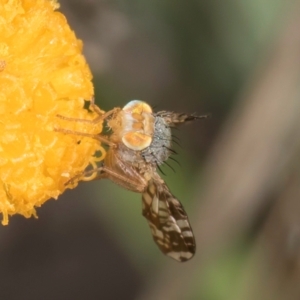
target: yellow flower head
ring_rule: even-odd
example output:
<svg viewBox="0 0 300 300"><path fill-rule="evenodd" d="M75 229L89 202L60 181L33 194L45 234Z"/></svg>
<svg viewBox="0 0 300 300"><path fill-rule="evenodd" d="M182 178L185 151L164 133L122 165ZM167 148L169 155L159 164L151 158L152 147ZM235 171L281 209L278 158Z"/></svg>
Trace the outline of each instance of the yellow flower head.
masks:
<svg viewBox="0 0 300 300"><path fill-rule="evenodd" d="M74 32L70 29L64 16L55 10L59 7L56 1L42 0L0 0L0 109L0 211L3 215L3 224L8 224L8 215L19 214L28 217L35 214L35 207L40 205L50 198L57 198L66 188L65 183L76 175L82 172L89 164L94 162L93 156L96 151L104 152L97 140L90 138L55 131L55 127L93 134L99 134L102 129L102 123L92 124L65 120L57 118L57 114L80 119L94 119L98 114L84 110L84 99L91 99L93 94L92 75L82 53L82 42L76 39Z"/></svg>

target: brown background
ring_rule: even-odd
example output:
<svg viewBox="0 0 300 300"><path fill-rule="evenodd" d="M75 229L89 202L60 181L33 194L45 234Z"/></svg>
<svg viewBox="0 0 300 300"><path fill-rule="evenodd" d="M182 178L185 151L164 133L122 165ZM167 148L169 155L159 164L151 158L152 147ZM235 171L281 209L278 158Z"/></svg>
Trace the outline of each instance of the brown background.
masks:
<svg viewBox="0 0 300 300"><path fill-rule="evenodd" d="M131 0L97 1L63 0L61 9L79 38L84 41L84 51L94 75L96 101L102 109L108 110L116 106L122 106L132 99L144 99L157 109L213 114L210 120L189 125L174 134L179 137L182 148L176 148L180 154L176 158L182 166L174 165L176 173L164 167L166 182L184 205L189 215L197 239L197 254L190 262L179 264L163 256L153 243L148 226L142 216L140 196L123 190L107 181L82 183L76 190L67 191L58 201L49 201L38 211L39 219L26 219L18 216L11 218L9 226L0 228L0 299L202 299L206 300L241 299L300 299L299 283L300 279L299 257L300 249L300 150L300 84L300 2L279 0L245 1L228 0L152 1Z"/></svg>

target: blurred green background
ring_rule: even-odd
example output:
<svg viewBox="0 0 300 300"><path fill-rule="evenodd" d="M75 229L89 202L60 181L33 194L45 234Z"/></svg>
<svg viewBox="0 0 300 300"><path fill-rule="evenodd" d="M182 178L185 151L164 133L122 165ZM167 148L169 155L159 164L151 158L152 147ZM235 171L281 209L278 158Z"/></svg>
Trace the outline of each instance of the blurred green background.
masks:
<svg viewBox="0 0 300 300"><path fill-rule="evenodd" d="M179 264L162 255L153 241L146 221L141 214L141 196L125 190L108 181L83 182L74 190L67 191L58 201L49 201L38 210L39 220L12 217L9 226L1 229L0 264L0 299L201 299L208 300L247 299L261 299L254 296L239 296L241 286L249 287L245 266L249 264L249 258L277 196L284 190L271 175L263 177L266 193L258 192L254 199L265 199L264 204L252 211L251 198L245 211L249 213L246 226L232 218L233 228L245 228L230 238L230 230L221 237L226 240L224 248L215 234L203 233L210 228L198 212L217 224L223 208L216 206L211 208L212 214L208 216L210 190L219 190L219 181L210 179L219 171L214 169L214 162L220 153L228 147L226 138L233 129L239 132L237 119L252 106L247 106L248 96L255 87L276 46L296 1L270 0L212 0L166 1L124 0L97 1L61 0L61 9L79 38L84 41L84 52L94 75L96 103L105 111L117 106L123 106L132 99L145 100L157 110L165 110L212 115L211 119L190 124L175 132L182 147L174 146L180 166L170 161L176 172L167 167L162 167L167 176L162 175L171 190L183 204L190 218L197 240L197 254L190 262ZM269 108L262 105L262 115L267 123ZM260 293L262 299L276 299L268 294ZM241 160L245 162L251 155L251 148ZM285 179L290 175L291 166L285 169ZM243 216L237 201L236 215ZM237 180L230 185L239 188L241 183ZM241 171L238 177L246 177L250 175ZM215 236L217 241L210 243L210 236ZM257 292L263 288L253 287ZM293 141L295 135L288 135ZM224 194L225 203L228 195Z"/></svg>

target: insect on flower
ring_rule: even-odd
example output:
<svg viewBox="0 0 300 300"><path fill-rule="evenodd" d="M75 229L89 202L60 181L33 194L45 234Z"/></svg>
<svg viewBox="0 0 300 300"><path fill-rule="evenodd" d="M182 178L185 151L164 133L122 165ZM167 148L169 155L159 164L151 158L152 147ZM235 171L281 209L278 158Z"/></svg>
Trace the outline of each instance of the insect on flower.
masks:
<svg viewBox="0 0 300 300"><path fill-rule="evenodd" d="M171 192L164 181L157 172L157 168L165 162L174 151L171 149L172 143L171 128L183 123L207 117L207 115L200 116L164 111L153 113L151 108L147 103L137 100L131 101L122 108L116 108L103 115L92 99L90 107L100 115L96 120L81 120L58 116L67 120L87 122L97 122L105 120L111 132L110 136L95 135L59 129L57 131L95 138L109 146L107 153L101 166L78 175L83 176L93 173L97 173L94 179L108 178L117 184L131 191L142 194L142 213L148 222L155 242L163 253L178 261L186 261L193 257L196 248L194 236L186 213L181 204Z"/></svg>

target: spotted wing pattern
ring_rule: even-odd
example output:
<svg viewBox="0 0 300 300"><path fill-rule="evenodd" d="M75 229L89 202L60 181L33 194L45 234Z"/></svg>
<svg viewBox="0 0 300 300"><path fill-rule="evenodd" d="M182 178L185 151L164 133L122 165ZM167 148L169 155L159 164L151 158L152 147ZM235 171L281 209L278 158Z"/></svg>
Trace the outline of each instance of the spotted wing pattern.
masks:
<svg viewBox="0 0 300 300"><path fill-rule="evenodd" d="M142 195L143 203L143 216L147 219L155 242L163 253L180 262L186 261L192 258L195 252L196 247L193 233L186 214L180 202L173 196L164 182L159 182L151 179L145 191Z"/></svg>

